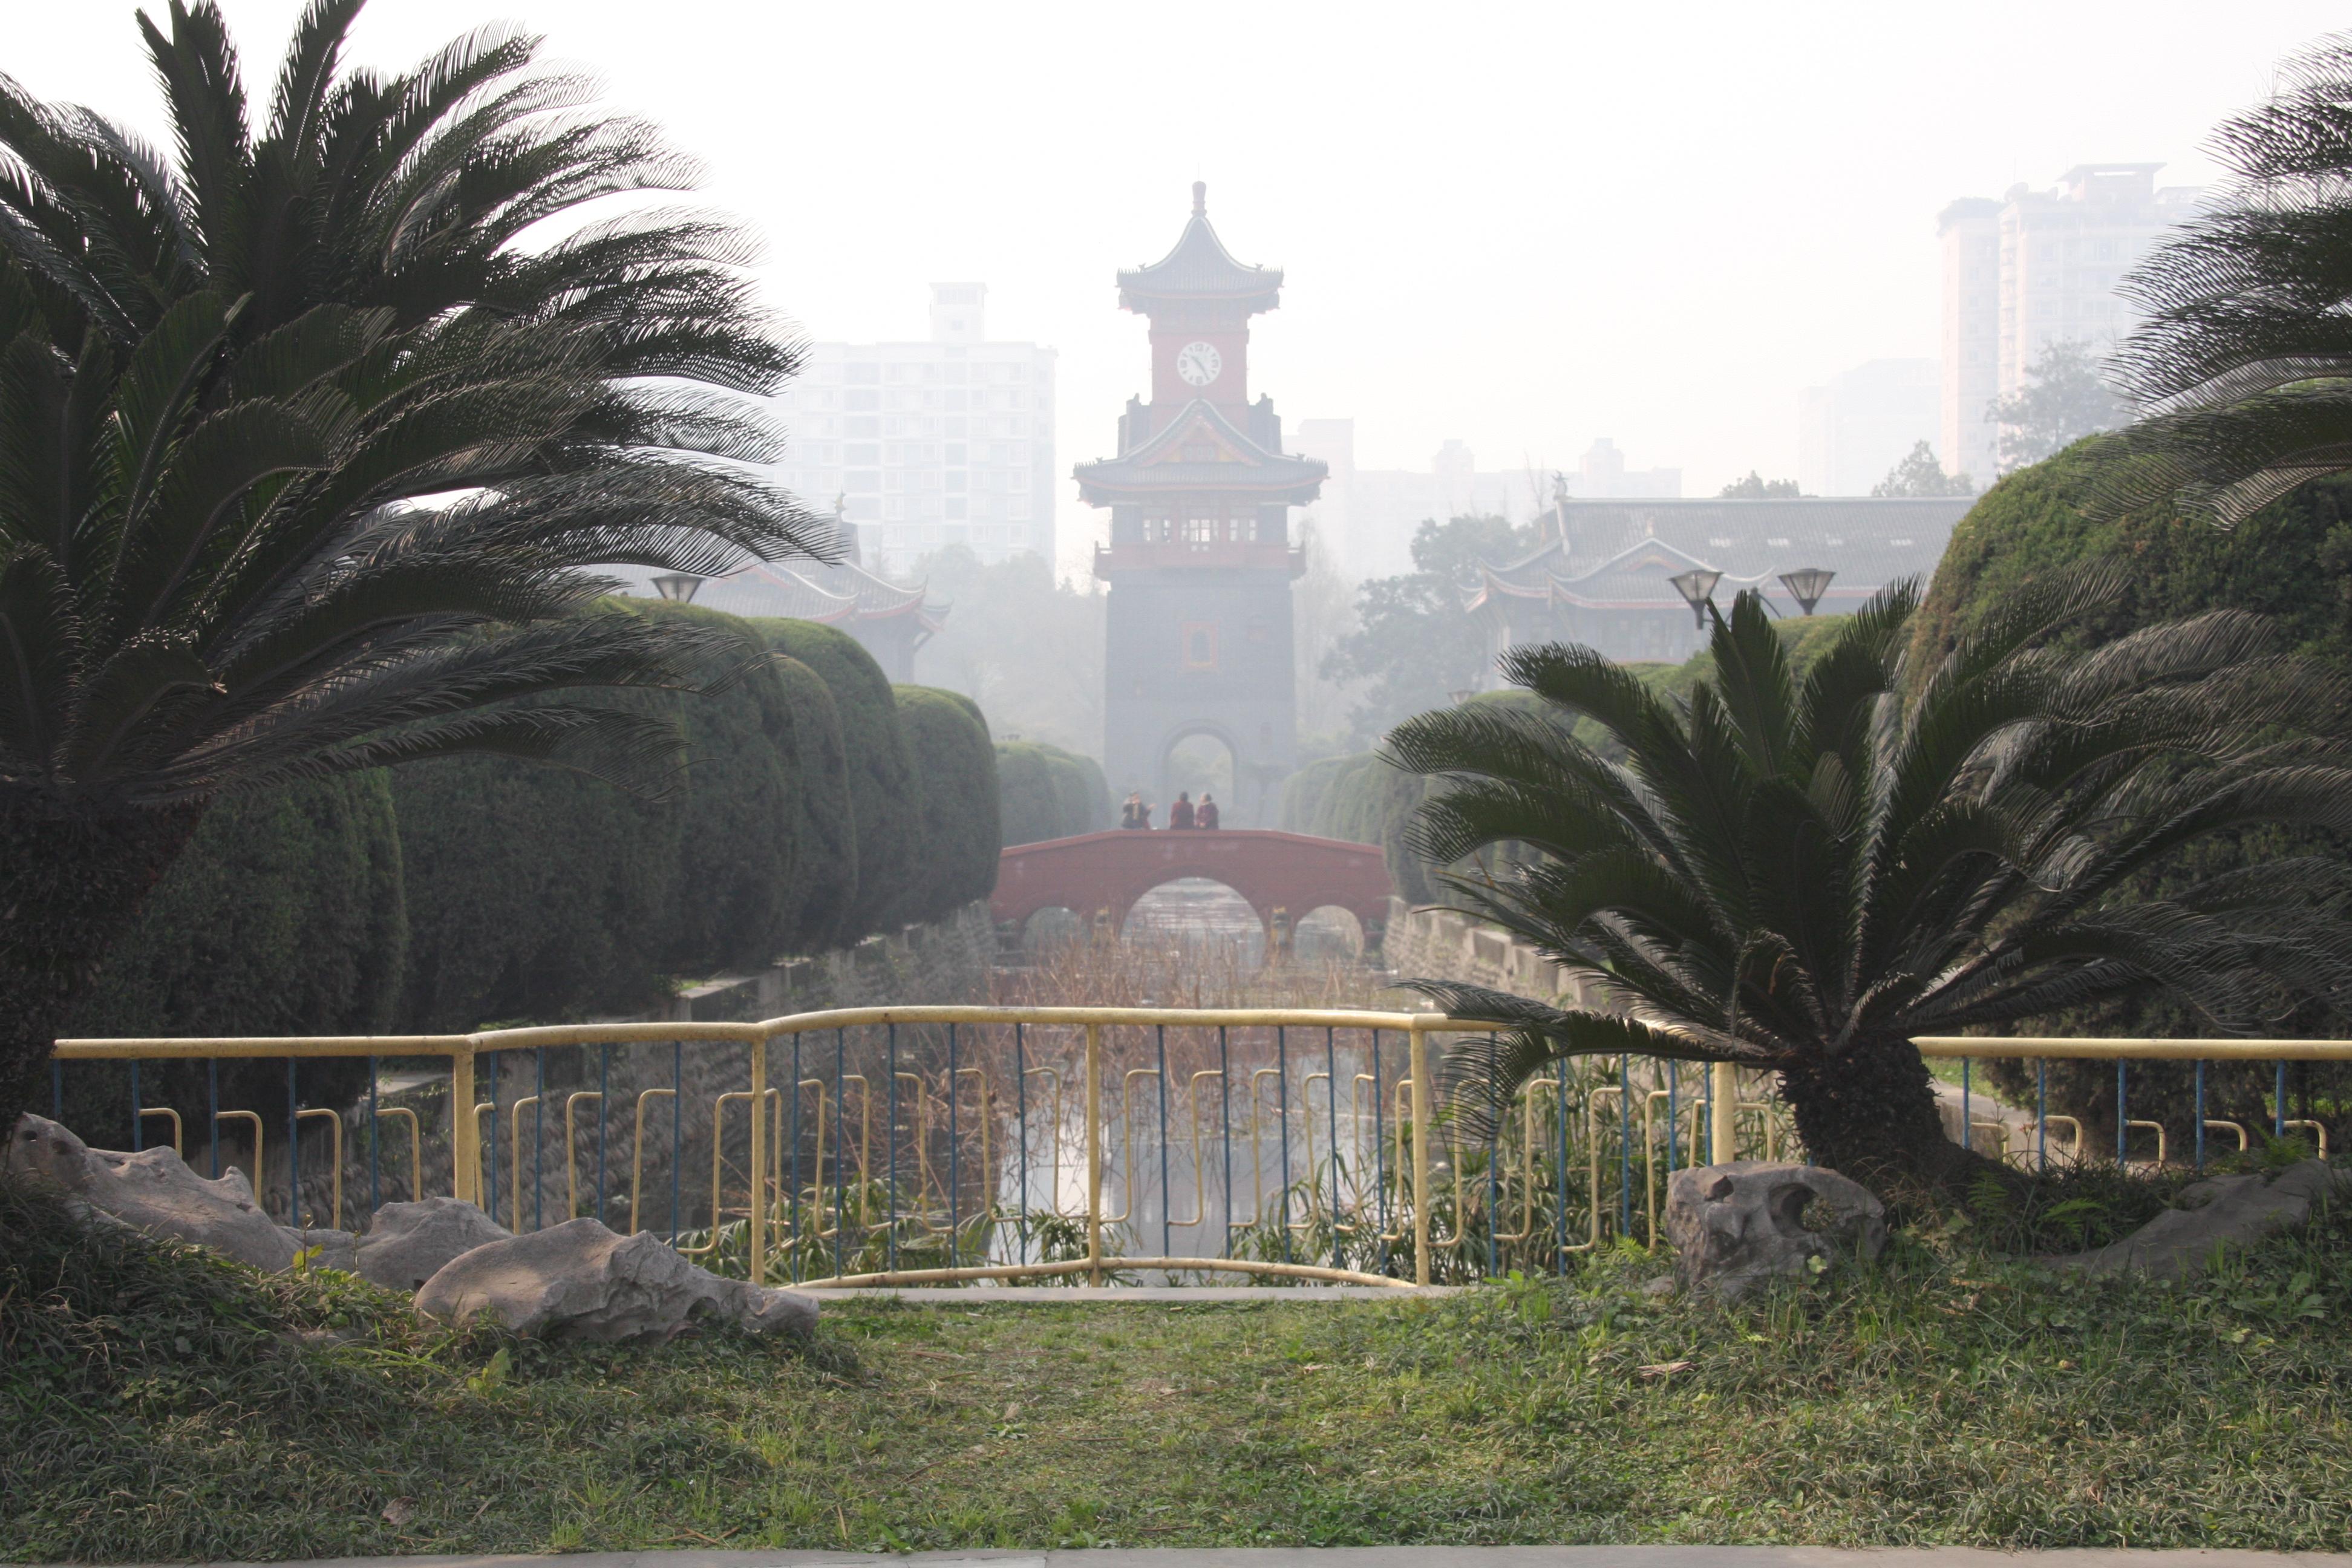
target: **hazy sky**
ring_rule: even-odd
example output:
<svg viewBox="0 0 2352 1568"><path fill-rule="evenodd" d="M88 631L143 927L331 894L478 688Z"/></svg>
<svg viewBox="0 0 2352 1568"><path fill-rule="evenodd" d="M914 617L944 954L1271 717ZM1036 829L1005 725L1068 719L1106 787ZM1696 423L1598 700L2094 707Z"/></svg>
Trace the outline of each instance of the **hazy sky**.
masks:
<svg viewBox="0 0 2352 1568"><path fill-rule="evenodd" d="M1288 269L1283 307L1258 323L1254 380L1287 418L1353 416L1360 465L1423 468L1444 438L1467 440L1484 468L1571 464L1596 434L1613 436L1636 467L1679 463L1693 495L1749 468L1794 475L1798 389L1868 359L1937 353L1936 212L1951 198L2047 183L2077 162L2164 161L2164 184L2209 181L2200 147L2216 119L2265 91L2280 56L2343 22L2342 8L2308 0L1915 5L813 5L733 0L376 0L356 30L356 60L401 67L485 18L508 17L545 33L551 55L599 69L617 106L655 118L711 167L707 200L743 216L766 239L772 299L814 338L920 338L931 280L989 283L991 335L1058 347L1060 465L1107 453L1120 403L1144 384L1144 325L1117 310L1112 273L1158 258L1181 229L1192 179L1209 181L1212 218L1237 257ZM41 96L82 100L152 131L161 121L127 4L15 0L0 66ZM226 0L259 100L299 0ZM1077 560L1097 521L1069 495L1060 509L1065 561Z"/></svg>

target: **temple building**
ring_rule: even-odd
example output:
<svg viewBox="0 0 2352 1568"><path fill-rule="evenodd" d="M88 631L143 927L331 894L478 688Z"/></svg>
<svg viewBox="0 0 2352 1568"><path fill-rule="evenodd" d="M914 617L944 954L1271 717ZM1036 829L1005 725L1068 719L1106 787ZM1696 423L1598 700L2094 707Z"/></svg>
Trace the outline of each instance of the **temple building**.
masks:
<svg viewBox="0 0 2352 1568"><path fill-rule="evenodd" d="M926 583L900 584L871 572L853 558L831 564L809 558L783 563L751 563L726 574L711 578L655 574L636 567L607 567L603 570L623 580L632 596L677 599L740 617L806 619L838 627L861 644L893 683L911 683L915 651L944 625L951 605L929 597Z"/></svg>
<svg viewBox="0 0 2352 1568"><path fill-rule="evenodd" d="M1803 498L1782 500L1564 500L1538 519L1539 543L1514 560L1485 563L1465 593L1465 608L1485 626L1492 656L1524 643L1570 642L1589 646L1614 659L1680 661L1702 648L1706 636L1675 578L1689 573L1716 574L1712 600L1727 612L1738 591L1754 586L1782 616L1804 613L1780 579L1784 574L1816 568L1834 574L1813 613L1849 614L1890 582L1932 575L1952 531L1974 499ZM1490 660L1484 685L1500 683Z"/></svg>
<svg viewBox="0 0 2352 1568"><path fill-rule="evenodd" d="M1223 247L1205 215L1205 184L1194 184L1192 217L1173 248L1157 263L1118 274L1121 306L1149 318L1152 363L1151 397L1131 399L1118 426L1118 456L1076 468L1082 500L1110 510L1110 542L1096 550L1095 574L1108 583L1104 763L1115 795L1139 789L1157 804L1170 800L1171 764L1180 745L1202 736L1226 751L1238 799L1225 804L1226 826L1269 825L1281 782L1296 766L1295 683L1291 584L1305 565L1287 538L1287 509L1313 500L1327 474L1325 463L1283 453L1281 426L1269 398L1249 399L1246 370L1249 318L1276 307L1281 271L1237 262Z"/></svg>

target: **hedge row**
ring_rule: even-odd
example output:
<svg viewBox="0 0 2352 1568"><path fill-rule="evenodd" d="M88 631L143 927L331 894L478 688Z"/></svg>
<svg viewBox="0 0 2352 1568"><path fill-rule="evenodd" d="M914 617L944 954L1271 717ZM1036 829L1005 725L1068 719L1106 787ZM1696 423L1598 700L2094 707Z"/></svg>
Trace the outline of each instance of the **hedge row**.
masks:
<svg viewBox="0 0 2352 1568"><path fill-rule="evenodd" d="M1912 679L1921 681L1954 642L2021 586L2065 566L2097 558L2129 563L2128 587L2116 606L2068 634L2076 646L2096 647L2143 626L2227 606L2271 616L2289 647L2352 671L2352 481L2330 480L2305 485L2227 531L2157 509L2093 522L2083 510L2097 481L2099 442L2094 438L2004 479L1978 501L1955 530L1918 616L1909 665ZM2172 893L2187 883L2294 854L2347 858L2352 846L2326 830L2266 826L2221 834L2135 879L2126 890L2144 896ZM2062 1011L2019 1026L2018 1033L2148 1037L2210 1035L2210 1022L2151 991L2092 1007ZM2048 1073L2051 1109L2085 1121L2091 1149L2113 1149L2116 1078L2111 1067L2053 1061ZM2270 1064L2215 1064L2207 1074L2207 1115L2268 1128L2274 1076ZM2188 1063L2147 1063L2130 1069L2129 1113L2184 1128L2194 1115L2194 1068ZM2335 1064L2292 1064L2289 1070L2290 1115L2320 1117L2341 1137L2348 1131L2341 1109L2352 1096L2352 1069ZM2284 1016L2268 1032L2283 1037L2329 1037L2343 1027L2314 1007ZM2030 1069L1996 1064L1994 1081L2026 1104L2039 1089Z"/></svg>
<svg viewBox="0 0 2352 1568"><path fill-rule="evenodd" d="M108 963L72 1032L87 1036L436 1032L650 1009L667 999L672 976L709 974L846 945L875 932L940 918L992 890L1000 836L996 775L986 722L968 698L891 683L852 637L813 622L743 622L685 605L646 610L735 626L772 655L719 693L631 692L615 700L674 717L686 733L688 765L671 798L649 803L579 773L485 756L459 757L220 802ZM128 1072L78 1068L72 1118L109 1139L126 1133ZM283 1064L223 1067L224 1103L283 1101ZM201 1104L203 1070L149 1068L142 1089ZM360 1068L309 1064L304 1099L325 1101Z"/></svg>
<svg viewBox="0 0 2352 1568"><path fill-rule="evenodd" d="M1039 842L1108 829L1111 816L1108 791L1103 770L1094 760L1041 742L1009 742L996 743L996 771L999 783L1003 842L1005 847Z"/></svg>

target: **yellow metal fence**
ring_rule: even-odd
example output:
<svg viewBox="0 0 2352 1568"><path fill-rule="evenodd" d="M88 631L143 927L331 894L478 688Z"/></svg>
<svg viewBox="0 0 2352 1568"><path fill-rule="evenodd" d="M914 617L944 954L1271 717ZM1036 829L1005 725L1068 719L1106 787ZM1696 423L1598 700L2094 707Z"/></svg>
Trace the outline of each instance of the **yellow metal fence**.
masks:
<svg viewBox="0 0 2352 1568"><path fill-rule="evenodd" d="M1219 1275L1407 1287L1520 1268L1551 1269L1617 1236L1654 1239L1672 1171L1721 1156L1798 1157L1792 1131L1763 1078L1638 1058L1592 1060L1537 1078L1482 1139L1442 1093L1444 1041L1492 1026L1438 1016L1341 1010L921 1006L845 1009L758 1022L583 1025L424 1037L60 1041L58 1065L283 1058L290 1064L284 1119L241 1108L132 1103L132 1126L166 1125L175 1148L200 1118L217 1157L225 1131L242 1139L257 1189L279 1179L300 1224L304 1121L329 1122L332 1224L346 1220L344 1118L333 1109L300 1105L292 1063L333 1057L383 1060L446 1062L446 1112L433 1127L415 1107L366 1103L357 1121L373 1204L388 1167L395 1190L424 1196L444 1158L443 1188L523 1230L591 1213L625 1229L666 1229L684 1251L755 1279L831 1285ZM2116 1158L2233 1149L2252 1142L2245 1121L2206 1116L2205 1063L2275 1063L2280 1087L2271 1131L2326 1130L2286 1114L2286 1062L2352 1059L2352 1041L1925 1039L1924 1054L1962 1060L1959 1120L1964 1138L2018 1163L2090 1155L2079 1121L2047 1110L2046 1064L2068 1058L2116 1063ZM2129 1062L2196 1062L2194 1131L2127 1112ZM2040 1102L2028 1109L1991 1100L1972 1074L1988 1058L2034 1064Z"/></svg>

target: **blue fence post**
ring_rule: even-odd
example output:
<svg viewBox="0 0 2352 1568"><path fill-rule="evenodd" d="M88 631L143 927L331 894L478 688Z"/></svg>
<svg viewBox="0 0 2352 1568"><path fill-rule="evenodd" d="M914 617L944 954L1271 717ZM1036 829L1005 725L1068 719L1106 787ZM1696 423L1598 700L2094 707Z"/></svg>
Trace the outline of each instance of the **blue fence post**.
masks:
<svg viewBox="0 0 2352 1568"><path fill-rule="evenodd" d="M1375 1272L1386 1275L1389 1251L1387 1235L1391 1211L1388 1192L1388 1173L1386 1167L1385 1098L1381 1055L1381 1031L1375 1027L1370 1035L1375 1113L1374 1150L1375 1153L1375 1233L1377 1265Z"/></svg>
<svg viewBox="0 0 2352 1568"><path fill-rule="evenodd" d="M483 1208L494 1224L497 1219L499 1187L499 1080L501 1052L492 1051L485 1055L485 1079L489 1110L487 1145L488 1182ZM511 1217L519 1224L519 1215Z"/></svg>
<svg viewBox="0 0 2352 1568"><path fill-rule="evenodd" d="M792 1083L789 1089L788 1135L790 1143L790 1189L787 1200L788 1229L793 1243L790 1277L795 1284L802 1281L803 1267L803 1236L798 1208L798 1198L801 1188L802 1136L800 1125L800 1090L803 1075L802 1045L803 1037L799 1031L793 1034L793 1058Z"/></svg>
<svg viewBox="0 0 2352 1568"><path fill-rule="evenodd" d="M207 1127L210 1148L210 1174L213 1179L218 1179L220 1173L220 1153L217 1126L219 1118L219 1102L217 1058L209 1058L207 1062Z"/></svg>
<svg viewBox="0 0 2352 1568"><path fill-rule="evenodd" d="M673 1040L672 1125L670 1216L670 1244L675 1248L680 1230L682 1195L681 1182L682 1160L682 1040Z"/></svg>
<svg viewBox="0 0 2352 1568"><path fill-rule="evenodd" d="M1569 1064L1564 1062L1561 1067L1556 1095L1557 1150L1555 1182L1555 1266L1557 1274L1564 1279L1569 1268L1568 1215L1566 1189L1570 1161Z"/></svg>
<svg viewBox="0 0 2352 1568"><path fill-rule="evenodd" d="M1028 1137L1029 1131L1025 1087L1026 1077L1024 1025L1016 1020L1015 1026L1017 1125L1019 1144L1018 1226L1018 1262L1026 1264L1029 1236L1027 1215L1027 1196L1030 1180Z"/></svg>
<svg viewBox="0 0 2352 1568"><path fill-rule="evenodd" d="M886 1129L887 1142L887 1191L886 1211L886 1256L887 1268L895 1271L898 1266L898 1144L897 1113L897 1067L896 1026L894 1023L887 1026L886 1061Z"/></svg>
<svg viewBox="0 0 2352 1568"><path fill-rule="evenodd" d="M1972 1149L1971 1058L1962 1058L1962 1090L1963 1110L1962 1144L1965 1152Z"/></svg>
<svg viewBox="0 0 2352 1568"><path fill-rule="evenodd" d="M1503 1114L1498 1110L1490 1119L1487 1170L1487 1279L1499 1278L1499 1247L1498 1237L1501 1194L1498 1168L1500 1156L1499 1133ZM1491 1033L1487 1038L1490 1048L1495 1043Z"/></svg>
<svg viewBox="0 0 2352 1568"><path fill-rule="evenodd" d="M2287 1100L2287 1064L2283 1057L2276 1064L2273 1122L2273 1138L2284 1138Z"/></svg>
<svg viewBox="0 0 2352 1568"><path fill-rule="evenodd" d="M289 1225L299 1230L302 1227L299 1189L299 1058L289 1057L287 1061L288 1120L288 1174L289 1203Z"/></svg>
<svg viewBox="0 0 2352 1568"><path fill-rule="evenodd" d="M2206 1127L2206 1061L2200 1059L2194 1064L2194 1168L2200 1171L2205 1162Z"/></svg>
<svg viewBox="0 0 2352 1568"><path fill-rule="evenodd" d="M1668 1107L1667 1173L1671 1176L1678 1168L1679 1116L1678 1104L1678 1063L1670 1058L1666 1063ZM1563 1116L1564 1105L1566 1068L1563 1065Z"/></svg>
<svg viewBox="0 0 2352 1568"><path fill-rule="evenodd" d="M956 1024L951 1021L948 1026L949 1070L947 1086L950 1115L949 1185L950 1221L949 1235L949 1263L952 1268L960 1263L960 1217L959 1187L960 1169L958 1142L959 1126L957 1102L958 1031Z"/></svg>
<svg viewBox="0 0 2352 1568"><path fill-rule="evenodd" d="M2126 1163L2127 1151L2126 1137L2127 1131L2126 1079L2127 1062L2118 1058L2116 1071L2116 1156L2119 1168Z"/></svg>
<svg viewBox="0 0 2352 1568"><path fill-rule="evenodd" d="M1161 1178L1163 1256L1171 1256L1172 1195L1171 1190L1167 1120L1168 1101L1167 1059L1165 1045L1165 1025L1155 1026L1159 1087L1160 1172Z"/></svg>
<svg viewBox="0 0 2352 1568"><path fill-rule="evenodd" d="M140 1062L135 1058L130 1061L130 1091L132 1152L143 1152L143 1107L142 1101L142 1089Z"/></svg>
<svg viewBox="0 0 2352 1568"><path fill-rule="evenodd" d="M1330 1215L1332 1255L1331 1266L1336 1268L1344 1267L1340 1228L1341 1197L1339 1180L1340 1172L1337 1133L1337 1088L1335 1029L1327 1026L1327 1120L1329 1142L1328 1154L1331 1169L1331 1197Z"/></svg>
<svg viewBox="0 0 2352 1568"><path fill-rule="evenodd" d="M1621 1236L1630 1239L1633 1211L1631 1197L1631 1134L1633 1127L1631 1111L1630 1056L1620 1054L1621 1152Z"/></svg>
<svg viewBox="0 0 2352 1568"><path fill-rule="evenodd" d="M543 1228L543 1188L544 1131L547 1106L545 1084L545 1047L535 1048L533 1163L531 1173L533 1230Z"/></svg>
<svg viewBox="0 0 2352 1568"><path fill-rule="evenodd" d="M2038 1058L2036 1062L2037 1069L2037 1162L2039 1170L2045 1174L2047 1171L2047 1058Z"/></svg>
<svg viewBox="0 0 2352 1568"><path fill-rule="evenodd" d="M51 1060L52 1099L52 1120L63 1123L62 1089L62 1060L53 1056Z"/></svg>
<svg viewBox="0 0 2352 1568"><path fill-rule="evenodd" d="M836 1192L836 1207L835 1230L835 1278L845 1272L845 1240L847 1223L845 1176L846 1133L845 1120L845 1028L836 1027L836 1037L835 1180Z"/></svg>
<svg viewBox="0 0 2352 1568"><path fill-rule="evenodd" d="M1223 1163L1223 1228L1219 1253L1220 1257L1230 1257L1232 1231L1233 1194L1230 1114L1230 1070L1227 1029L1222 1024L1218 1028L1221 1100L1221 1144Z"/></svg>
<svg viewBox="0 0 2352 1568"><path fill-rule="evenodd" d="M378 1136L380 1097L378 1058L372 1055L368 1058L369 1078L369 1116L368 1141L370 1163L370 1218L381 1206L380 1143Z"/></svg>
<svg viewBox="0 0 2352 1568"><path fill-rule="evenodd" d="M604 1223L607 1174L606 1148L608 1134L608 1106L610 1045L600 1047L597 1100L598 1114L595 1216L600 1224Z"/></svg>
<svg viewBox="0 0 2352 1568"><path fill-rule="evenodd" d="M1291 1262L1290 1217L1290 1189L1288 1175L1291 1167L1290 1157L1286 1067L1286 1029L1277 1025L1277 1076L1279 1142L1281 1163L1279 1184L1281 1194L1280 1227L1283 1262Z"/></svg>

